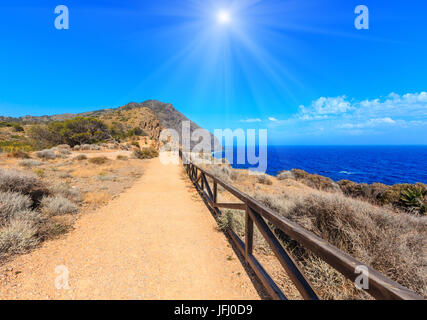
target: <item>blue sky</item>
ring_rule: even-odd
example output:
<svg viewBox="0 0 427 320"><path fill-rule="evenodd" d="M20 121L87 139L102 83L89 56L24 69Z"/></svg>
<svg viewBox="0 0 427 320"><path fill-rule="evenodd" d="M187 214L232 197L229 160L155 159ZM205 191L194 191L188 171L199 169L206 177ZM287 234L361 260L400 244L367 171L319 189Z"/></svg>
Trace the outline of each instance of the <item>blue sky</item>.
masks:
<svg viewBox="0 0 427 320"><path fill-rule="evenodd" d="M268 128L270 142L277 144L427 144L427 1L345 0L298 0L174 1L168 0L140 1L42 1L2 0L0 7L0 114L14 116L79 112L123 105L132 101L141 102L151 98L170 103L200 125L212 131L216 128ZM370 30L357 30L354 26L355 6L365 4L370 10ZM70 30L56 30L54 8L61 3L69 8ZM218 14L222 9L230 12L229 24L219 24Z"/></svg>

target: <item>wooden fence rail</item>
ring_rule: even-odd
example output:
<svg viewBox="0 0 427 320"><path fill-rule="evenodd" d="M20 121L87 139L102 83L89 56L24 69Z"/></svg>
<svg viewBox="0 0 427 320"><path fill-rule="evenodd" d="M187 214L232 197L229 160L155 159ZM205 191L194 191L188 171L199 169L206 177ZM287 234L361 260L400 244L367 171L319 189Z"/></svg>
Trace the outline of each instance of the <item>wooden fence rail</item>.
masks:
<svg viewBox="0 0 427 320"><path fill-rule="evenodd" d="M188 175L197 189L216 215L222 215L220 208L245 210L245 242L229 227L226 231L247 262L254 271L266 289L273 298L279 300L288 299L253 254L253 232L255 224L294 284L304 299L318 300L318 295L295 261L281 244L266 222L268 222L320 258L344 275L347 279L354 281L360 275L355 272L358 266L365 266L369 273L369 288L365 291L377 299L390 300L424 300L420 296L359 261L323 240L319 237L286 218L208 172L193 163L185 152L180 151L180 155ZM240 203L218 203L218 184L242 202ZM213 181L212 188L207 178Z"/></svg>

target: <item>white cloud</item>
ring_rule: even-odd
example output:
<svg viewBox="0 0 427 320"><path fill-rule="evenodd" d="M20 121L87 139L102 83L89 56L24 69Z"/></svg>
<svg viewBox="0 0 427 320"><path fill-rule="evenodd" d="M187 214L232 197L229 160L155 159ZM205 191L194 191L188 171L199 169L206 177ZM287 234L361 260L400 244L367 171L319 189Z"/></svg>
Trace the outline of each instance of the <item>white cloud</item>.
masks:
<svg viewBox="0 0 427 320"><path fill-rule="evenodd" d="M327 97L322 97L317 100L313 101L309 107L306 107L302 105L300 107L300 119L305 120L316 120L327 119L329 116L334 115L345 113L354 109L354 108L349 101L347 101L345 96L341 96L339 97L333 97L325 98Z"/></svg>
<svg viewBox="0 0 427 320"><path fill-rule="evenodd" d="M398 122L390 118L379 118L377 119L370 119L364 122L360 123L345 123L336 127L346 129L361 128L372 128L381 125L394 125Z"/></svg>
<svg viewBox="0 0 427 320"><path fill-rule="evenodd" d="M279 120L273 117L269 117L268 120L274 122L280 121Z"/></svg>
<svg viewBox="0 0 427 320"><path fill-rule="evenodd" d="M244 119L240 120L240 122L247 123L251 123L262 122L262 120L258 118L253 118L251 119Z"/></svg>
<svg viewBox="0 0 427 320"><path fill-rule="evenodd" d="M415 126L426 125L427 121L427 92L411 93L403 95L392 93L385 98L359 101L350 101L344 96L326 98L322 97L317 100L312 102L309 107L300 106L300 112L293 117L299 120L309 122L316 121L321 124L327 122L329 128L348 129L357 129L393 126L408 127Z"/></svg>

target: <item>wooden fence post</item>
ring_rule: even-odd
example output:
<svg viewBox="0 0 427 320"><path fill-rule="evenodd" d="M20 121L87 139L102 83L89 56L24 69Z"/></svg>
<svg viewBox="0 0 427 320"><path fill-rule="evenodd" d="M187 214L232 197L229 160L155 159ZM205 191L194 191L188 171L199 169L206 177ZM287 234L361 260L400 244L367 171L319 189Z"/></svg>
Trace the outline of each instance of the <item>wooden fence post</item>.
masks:
<svg viewBox="0 0 427 320"><path fill-rule="evenodd" d="M252 255L253 251L253 221L249 214L249 210L250 210L247 205L246 207L245 218L245 258L247 263L249 260L249 256Z"/></svg>

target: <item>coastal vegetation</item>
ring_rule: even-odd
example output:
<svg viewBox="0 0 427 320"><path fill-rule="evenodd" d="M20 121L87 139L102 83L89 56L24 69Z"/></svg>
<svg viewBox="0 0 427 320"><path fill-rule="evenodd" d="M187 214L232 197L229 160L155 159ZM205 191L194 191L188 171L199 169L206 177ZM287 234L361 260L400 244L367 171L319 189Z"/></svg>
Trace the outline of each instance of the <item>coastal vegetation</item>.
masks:
<svg viewBox="0 0 427 320"><path fill-rule="evenodd" d="M425 184L388 186L379 184L367 185L346 181L335 182L328 178L298 170L281 172L277 177L269 177L271 184L263 183L257 175L249 175L247 170L235 170L226 162L221 165L204 165L206 169L222 180L229 183L248 194L277 212L284 217L297 223L365 264L370 266L406 287L426 297L427 293L426 288L427 277L424 271L426 260L424 252L427 238L427 221L423 215L425 204ZM284 246L298 262L323 299L370 299L363 291L355 289L354 284L347 280L338 272L281 231L270 226ZM235 210L225 210L219 222L220 229L231 227L243 240L245 235L245 216L243 211ZM271 253L269 246L255 227L254 240L257 254L269 257ZM228 193L222 193L219 187L220 197L227 197ZM229 202L233 198L227 199L221 198L220 202Z"/></svg>

